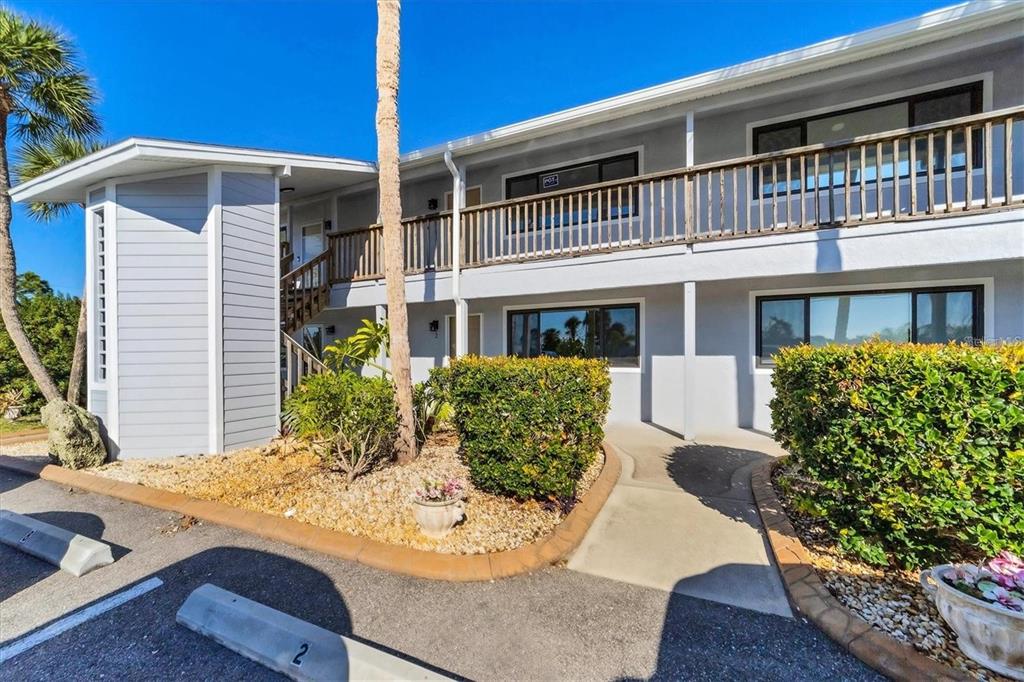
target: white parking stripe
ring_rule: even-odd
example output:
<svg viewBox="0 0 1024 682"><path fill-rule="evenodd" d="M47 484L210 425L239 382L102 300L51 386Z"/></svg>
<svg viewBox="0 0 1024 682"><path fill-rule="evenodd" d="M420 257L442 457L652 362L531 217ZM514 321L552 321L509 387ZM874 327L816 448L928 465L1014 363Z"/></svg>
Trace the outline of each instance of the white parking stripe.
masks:
<svg viewBox="0 0 1024 682"><path fill-rule="evenodd" d="M156 588L163 584L162 580L154 577L120 593L96 603L57 621L42 629L24 637L0 649L0 664L89 620L119 606Z"/></svg>

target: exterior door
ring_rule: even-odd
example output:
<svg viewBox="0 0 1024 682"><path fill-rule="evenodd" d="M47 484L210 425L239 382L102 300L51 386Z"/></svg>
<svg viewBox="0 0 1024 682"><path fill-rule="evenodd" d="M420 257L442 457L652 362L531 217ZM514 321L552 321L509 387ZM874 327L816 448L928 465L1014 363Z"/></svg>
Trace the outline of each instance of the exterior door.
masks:
<svg viewBox="0 0 1024 682"><path fill-rule="evenodd" d="M297 255L301 263L307 262L324 251L325 246L323 222L304 225L301 229L300 248L301 252Z"/></svg>

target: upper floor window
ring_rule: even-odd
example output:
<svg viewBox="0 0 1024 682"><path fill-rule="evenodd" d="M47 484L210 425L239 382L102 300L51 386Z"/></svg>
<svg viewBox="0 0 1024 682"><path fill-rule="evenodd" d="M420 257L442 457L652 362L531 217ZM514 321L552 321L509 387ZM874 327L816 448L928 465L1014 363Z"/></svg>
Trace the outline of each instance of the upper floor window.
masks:
<svg viewBox="0 0 1024 682"><path fill-rule="evenodd" d="M865 135L933 123L978 113L982 111L982 82L975 82L945 89L903 97L886 101L758 127L753 130L753 150L755 154L773 152L801 146L830 143Z"/></svg>
<svg viewBox="0 0 1024 682"><path fill-rule="evenodd" d="M603 182L633 177L639 174L639 153L632 153L594 160L522 175L506 179L506 199L512 199L551 192Z"/></svg>
<svg viewBox="0 0 1024 682"><path fill-rule="evenodd" d="M761 364L770 365L772 355L784 347L807 343L817 346L829 343L852 344L875 337L896 342L941 343L979 338L982 334L981 287L944 287L941 288L775 296L757 298L757 356Z"/></svg>

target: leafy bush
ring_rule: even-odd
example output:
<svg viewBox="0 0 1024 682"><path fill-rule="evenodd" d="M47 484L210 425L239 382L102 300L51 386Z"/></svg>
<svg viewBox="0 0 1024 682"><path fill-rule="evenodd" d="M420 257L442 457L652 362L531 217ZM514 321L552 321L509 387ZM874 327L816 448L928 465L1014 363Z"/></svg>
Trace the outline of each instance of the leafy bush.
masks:
<svg viewBox="0 0 1024 682"><path fill-rule="evenodd" d="M771 406L775 437L789 450L801 476L806 478L813 490L800 501L832 528L841 547L875 564L894 562L910 567L944 561L957 554L995 554L1001 550L1024 551L1024 343L982 347L897 344L875 341L855 346L794 347L782 350L776 357Z"/></svg>
<svg viewBox="0 0 1024 682"><path fill-rule="evenodd" d="M606 362L572 358L493 358L467 357L453 362L450 368L433 371L430 383L453 404L454 422L460 436L462 451L474 485L483 490L520 499L573 498L581 475L591 463L603 437L603 426L609 406L610 380Z"/></svg>
<svg viewBox="0 0 1024 682"><path fill-rule="evenodd" d="M16 290L17 307L27 335L38 353L43 364L50 373L62 394L66 393L71 367L80 310L80 299L55 292L47 282L31 271L18 275ZM36 413L45 405L45 400L24 364L4 326L0 323L0 387L24 395L24 413Z"/></svg>
<svg viewBox="0 0 1024 682"><path fill-rule="evenodd" d="M392 385L387 379L363 377L351 372L327 372L307 377L285 401L286 422L298 436L313 442L329 464L336 466L346 473L350 480L373 467L376 463L392 455L397 433L398 418Z"/></svg>

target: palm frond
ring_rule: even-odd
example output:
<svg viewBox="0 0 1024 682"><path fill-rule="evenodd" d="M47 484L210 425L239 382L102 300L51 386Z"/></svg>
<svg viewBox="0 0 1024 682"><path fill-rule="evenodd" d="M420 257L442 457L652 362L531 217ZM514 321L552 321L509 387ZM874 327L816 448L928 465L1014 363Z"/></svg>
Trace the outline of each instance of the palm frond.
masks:
<svg viewBox="0 0 1024 682"><path fill-rule="evenodd" d="M45 140L32 139L26 140L19 151L14 166L15 175L20 182L30 180L85 156L102 148L104 144L98 141L86 141L65 133L59 133ZM67 214L76 205L69 203L49 203L38 202L29 204L28 211L36 219L45 222Z"/></svg>

